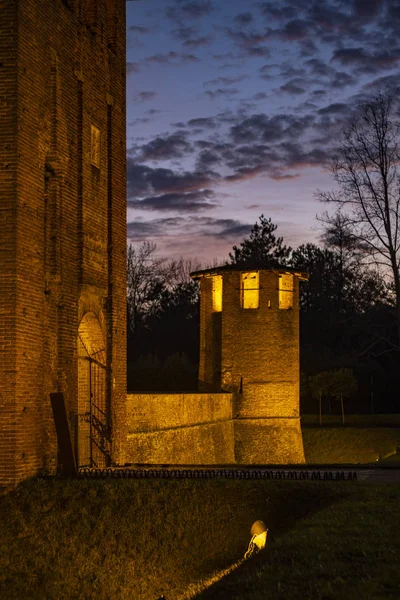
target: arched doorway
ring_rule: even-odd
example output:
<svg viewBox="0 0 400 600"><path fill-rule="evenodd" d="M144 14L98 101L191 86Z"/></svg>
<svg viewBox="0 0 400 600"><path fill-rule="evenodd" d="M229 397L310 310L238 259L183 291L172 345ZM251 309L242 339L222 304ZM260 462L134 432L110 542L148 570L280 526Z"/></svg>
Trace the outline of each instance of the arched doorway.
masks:
<svg viewBox="0 0 400 600"><path fill-rule="evenodd" d="M78 420L77 453L79 467L95 467L102 468L110 465L111 443L109 421L110 410L108 405L107 382L106 351L105 338L98 317L92 312L86 312L79 324L77 345L78 363Z"/></svg>

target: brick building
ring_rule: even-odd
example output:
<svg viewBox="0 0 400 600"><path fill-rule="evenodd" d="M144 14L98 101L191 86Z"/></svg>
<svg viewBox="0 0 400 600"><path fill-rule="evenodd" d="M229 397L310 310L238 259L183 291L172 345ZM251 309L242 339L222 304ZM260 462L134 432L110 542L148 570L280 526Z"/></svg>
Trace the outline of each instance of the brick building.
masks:
<svg viewBox="0 0 400 600"><path fill-rule="evenodd" d="M74 443L81 463L88 460L86 421L79 413L87 413L90 392L97 403L99 424L104 428L98 460L124 462L126 380L125 289L126 216L125 133L125 0L1 0L0 10L0 486L13 484L42 470L54 472L56 461L56 442L49 398L49 392L64 391Z"/></svg>
<svg viewBox="0 0 400 600"><path fill-rule="evenodd" d="M234 446L235 462L240 463L304 463L304 454L300 424L299 399L299 282L308 276L286 267L267 270L236 265L228 265L192 273L192 277L201 281L199 389L204 392L231 392L233 396Z"/></svg>

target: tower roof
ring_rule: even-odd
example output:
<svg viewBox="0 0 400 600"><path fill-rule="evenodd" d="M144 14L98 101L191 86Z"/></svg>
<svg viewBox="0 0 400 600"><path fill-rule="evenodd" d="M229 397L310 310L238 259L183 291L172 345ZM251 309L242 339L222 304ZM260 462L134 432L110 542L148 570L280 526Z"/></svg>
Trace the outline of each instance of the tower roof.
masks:
<svg viewBox="0 0 400 600"><path fill-rule="evenodd" d="M264 267L259 264L261 263L238 263L236 264L228 264L217 266L195 271L190 274L193 279L201 279L199 278L215 275L221 275L226 272L245 271L258 271L284 273L290 273L296 276L301 280L308 280L309 274L303 271L283 265L266 266Z"/></svg>

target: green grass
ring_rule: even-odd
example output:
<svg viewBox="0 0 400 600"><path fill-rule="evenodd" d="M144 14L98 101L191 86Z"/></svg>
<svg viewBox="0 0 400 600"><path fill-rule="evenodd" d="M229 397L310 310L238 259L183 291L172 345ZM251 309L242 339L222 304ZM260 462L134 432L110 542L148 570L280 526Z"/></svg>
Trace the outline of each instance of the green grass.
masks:
<svg viewBox="0 0 400 600"><path fill-rule="evenodd" d="M395 454L397 446L400 446L400 428L380 427L311 427L303 426L302 431L306 462L310 464L344 464L348 463L357 464L363 464L375 462L382 458Z"/></svg>
<svg viewBox="0 0 400 600"><path fill-rule="evenodd" d="M376 427L380 426L395 427L400 427L400 414L350 414L345 416L345 426L369 426ZM322 426L341 426L341 415L329 415L322 415ZM319 416L316 414L301 414L301 422L303 426L319 425Z"/></svg>
<svg viewBox="0 0 400 600"><path fill-rule="evenodd" d="M266 550L251 561L246 562L229 576L196 597L202 600L221 598L255 600L270 598L286 600L303 598L327 600L334 599L347 600L400 598L400 575L399 568L400 542L399 509L400 486L371 486L354 484L343 489L343 496L328 506L298 521L295 527L272 540Z"/></svg>
<svg viewBox="0 0 400 600"><path fill-rule="evenodd" d="M400 596L398 560L400 549L400 486L376 486L352 483L274 482L187 480L99 481L81 480L31 480L0 498L0 598L7 600L65 599L156 600L163 593L168 600L178 600L193 583L200 582L216 571L226 568L243 555L249 540L249 529L254 520L262 518L273 533L267 550L223 580L223 590L214 586L202 596L218 598L348 598L387 598Z"/></svg>

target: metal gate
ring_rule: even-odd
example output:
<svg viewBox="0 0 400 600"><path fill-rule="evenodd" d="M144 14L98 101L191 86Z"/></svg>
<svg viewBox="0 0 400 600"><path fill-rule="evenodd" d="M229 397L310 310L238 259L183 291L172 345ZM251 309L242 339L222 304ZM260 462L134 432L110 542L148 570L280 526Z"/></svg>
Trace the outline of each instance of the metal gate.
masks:
<svg viewBox="0 0 400 600"><path fill-rule="evenodd" d="M89 355L78 356L78 383L77 454L79 467L105 468L111 465L111 443L110 412L107 400L107 367Z"/></svg>

